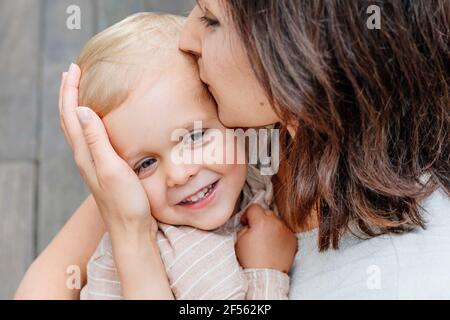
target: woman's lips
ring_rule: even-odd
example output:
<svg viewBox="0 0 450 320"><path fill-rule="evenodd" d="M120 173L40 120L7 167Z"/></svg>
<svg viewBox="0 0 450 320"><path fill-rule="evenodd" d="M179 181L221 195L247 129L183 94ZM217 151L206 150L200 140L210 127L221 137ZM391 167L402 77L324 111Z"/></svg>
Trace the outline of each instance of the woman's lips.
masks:
<svg viewBox="0 0 450 320"><path fill-rule="evenodd" d="M177 205L188 209L201 209L205 207L211 203L215 198L216 192L217 191L220 180L218 180L212 184L212 188L209 190L207 195L203 198L197 202L193 203L185 203L181 202Z"/></svg>

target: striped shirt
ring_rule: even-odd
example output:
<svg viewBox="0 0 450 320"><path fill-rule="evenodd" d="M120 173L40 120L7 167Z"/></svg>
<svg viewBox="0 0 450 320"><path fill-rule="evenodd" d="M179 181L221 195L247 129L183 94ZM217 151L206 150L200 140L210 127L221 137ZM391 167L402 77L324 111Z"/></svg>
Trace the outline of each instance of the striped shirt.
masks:
<svg viewBox="0 0 450 320"><path fill-rule="evenodd" d="M225 225L214 231L205 231L187 226L172 226L160 223L157 235L157 242L171 288L177 300L270 300L287 299L289 288L289 275L276 270L266 269L244 269L239 265L234 248L236 240L236 235L241 227L240 218L250 204L257 203L278 212L273 202L273 186L270 177L261 175L257 167L249 166L246 183L242 191L241 210L230 219ZM96 250L88 263L87 268L88 279L80 294L80 300L98 300L123 299L118 273L114 261L112 247L109 235L105 234Z"/></svg>

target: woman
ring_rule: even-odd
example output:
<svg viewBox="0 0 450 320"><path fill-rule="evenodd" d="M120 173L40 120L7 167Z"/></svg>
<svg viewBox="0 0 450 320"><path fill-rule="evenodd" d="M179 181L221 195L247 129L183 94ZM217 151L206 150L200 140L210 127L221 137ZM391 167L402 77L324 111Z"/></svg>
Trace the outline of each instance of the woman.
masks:
<svg viewBox="0 0 450 320"><path fill-rule="evenodd" d="M280 122L285 130L284 150L289 150L277 180L288 191L289 199L278 198L286 222L299 233L299 251L293 271L291 298L417 298L450 297L450 235L450 125L450 1L380 1L382 30L370 30L366 27L367 9L374 1L297 1L199 0L186 25L180 47L197 56L202 78L216 99L220 118L228 127L257 126ZM355 232L363 241L350 234ZM314 208L320 208L318 217ZM421 210L421 203L428 211ZM334 252L327 249L341 249Z"/></svg>
<svg viewBox="0 0 450 320"><path fill-rule="evenodd" d="M449 298L450 274L450 121L450 1L378 1L381 11L381 30L370 30L366 27L367 9L374 1L226 0L200 0L188 19L180 44L181 49L197 57L202 78L216 99L221 120L229 127L256 127L275 123L282 129L283 165L275 180L278 192L277 203L283 218L298 233L299 249L292 273L291 298L385 298ZM77 211L68 224L31 267L18 292L18 297L26 296L27 284L38 274L47 281L56 276L40 267L42 261L52 259L68 238L78 233L87 235L95 223L122 220L124 225L140 225L134 217L143 215L144 209L126 206L118 184L129 178L120 174L120 162L113 153L100 126L85 129L87 143L73 116L63 108L63 121L80 168L89 184L98 206L90 199ZM95 236L82 238L80 245L94 250L103 230L94 230ZM89 258L78 248L65 248L81 265ZM71 90L70 83L64 94L64 105L74 104L76 90ZM264 243L256 243L255 252L264 247ZM65 266L70 261L58 261L54 265ZM250 232L258 231L250 225Z"/></svg>

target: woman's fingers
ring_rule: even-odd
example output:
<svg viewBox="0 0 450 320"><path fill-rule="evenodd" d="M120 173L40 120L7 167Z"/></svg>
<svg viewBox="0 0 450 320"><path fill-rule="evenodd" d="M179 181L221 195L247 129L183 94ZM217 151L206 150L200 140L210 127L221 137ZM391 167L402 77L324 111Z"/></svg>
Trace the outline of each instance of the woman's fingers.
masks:
<svg viewBox="0 0 450 320"><path fill-rule="evenodd" d="M95 166L95 169L97 176L102 176L106 175L108 176L117 174L117 170L122 167L123 161L116 153L110 142L105 128L102 121L97 114L90 109L85 107L77 107L76 112L77 116L81 125L85 140L91 157L94 163L90 162L90 165Z"/></svg>
<svg viewBox="0 0 450 320"><path fill-rule="evenodd" d="M65 127L61 112L62 110L62 103L63 91L68 72L64 72L62 75L61 83L59 93L59 103L58 103L60 118L60 123L61 129L62 129L65 136L66 140L69 144L72 149L72 144L67 133L67 131Z"/></svg>
<svg viewBox="0 0 450 320"><path fill-rule="evenodd" d="M79 67L72 63L67 74L63 75L63 81L61 88L60 107L61 127L63 128L65 136L73 151L75 160L80 170L80 172L91 190L95 189L98 184L96 180L96 176L94 167L90 153L84 137L83 131L75 111L78 106L78 87L81 74Z"/></svg>
<svg viewBox="0 0 450 320"><path fill-rule="evenodd" d="M65 83L65 81L67 77L67 72L63 72L62 75L60 87L59 94L59 104L58 102L59 111L61 114L62 104L62 98L63 90Z"/></svg>
<svg viewBox="0 0 450 320"><path fill-rule="evenodd" d="M78 66L72 64L66 77L62 92L62 102L61 113L62 125L65 129L67 137L71 145L74 152L76 152L82 148L84 152L88 149L85 145L84 137L78 120L75 111L78 106L78 88L81 72Z"/></svg>
<svg viewBox="0 0 450 320"><path fill-rule="evenodd" d="M149 232L149 220L152 227L152 233L156 234L157 226L156 221L150 219L150 210L147 195L138 177L128 164L117 155L110 142L105 128L102 121L95 112L88 108L79 106L78 96L81 71L78 66L72 64L67 74L63 74L60 90L59 110L60 112L61 126L66 136L67 141L71 145L76 163L84 180L94 197L104 220L110 230L132 230L133 234L137 231Z"/></svg>
<svg viewBox="0 0 450 320"><path fill-rule="evenodd" d="M76 109L78 106L78 88L81 75L81 71L77 65L73 64L72 63L67 74L64 78L64 83L62 87L61 102L61 123L67 139L73 151L75 160L83 177L89 185L89 187L95 187L96 183L96 175L89 149L86 142L81 126L76 113Z"/></svg>

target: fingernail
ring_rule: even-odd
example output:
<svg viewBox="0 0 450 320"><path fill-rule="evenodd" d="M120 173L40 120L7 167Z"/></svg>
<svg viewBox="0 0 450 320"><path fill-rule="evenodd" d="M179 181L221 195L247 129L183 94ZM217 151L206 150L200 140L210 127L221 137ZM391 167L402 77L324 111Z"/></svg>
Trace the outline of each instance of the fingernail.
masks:
<svg viewBox="0 0 450 320"><path fill-rule="evenodd" d="M89 111L85 108L77 108L76 111L77 116L80 122L84 123L89 122L92 118L91 112Z"/></svg>
<svg viewBox="0 0 450 320"><path fill-rule="evenodd" d="M71 63L70 67L69 68L69 73L71 73L75 70L76 66L74 63Z"/></svg>

